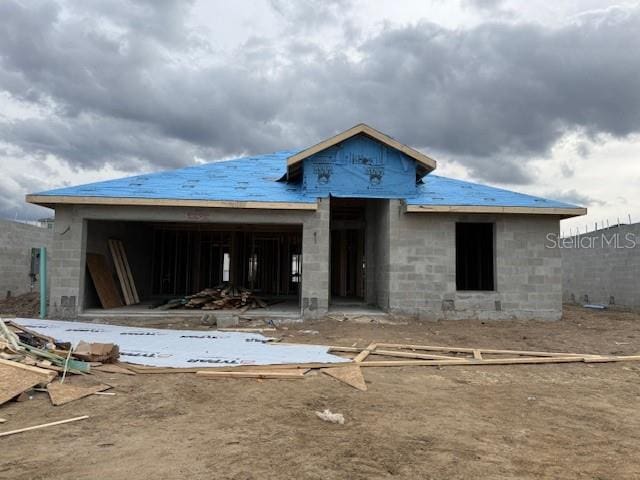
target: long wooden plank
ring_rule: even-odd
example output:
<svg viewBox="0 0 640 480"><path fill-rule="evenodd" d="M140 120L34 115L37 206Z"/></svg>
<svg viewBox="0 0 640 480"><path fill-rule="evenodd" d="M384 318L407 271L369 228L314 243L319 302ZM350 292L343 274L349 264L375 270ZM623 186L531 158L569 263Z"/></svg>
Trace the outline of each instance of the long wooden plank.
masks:
<svg viewBox="0 0 640 480"><path fill-rule="evenodd" d="M248 378L271 379L302 379L307 370L301 370L291 369L288 371L242 371L234 372L226 371L228 372L218 371L197 371L195 375L211 378Z"/></svg>
<svg viewBox="0 0 640 480"><path fill-rule="evenodd" d="M466 353L472 354L476 351L478 351L482 354L498 354L521 355L547 357L561 356L594 357L599 357L599 355L591 354L566 353L554 352L527 351L521 350L504 350L479 348L457 347L432 346L400 344L394 344L378 343L377 346L384 348L392 348L414 350L421 350L430 351Z"/></svg>
<svg viewBox="0 0 640 480"><path fill-rule="evenodd" d="M116 246L115 240L109 238L108 244L112 257L113 262L115 266L117 275L119 281L125 304L130 306L133 302L132 295L127 280L125 276L124 267L120 254Z"/></svg>
<svg viewBox="0 0 640 480"><path fill-rule="evenodd" d="M116 249L119 251L122 263L123 263L125 272L125 277L128 281L129 287L132 294L132 298L135 303L139 303L140 300L132 273L130 267L124 246L121 240L116 240Z"/></svg>
<svg viewBox="0 0 640 480"><path fill-rule="evenodd" d="M115 308L123 306L122 300L119 295L112 275L107 266L106 260L104 256L99 254L87 253L87 266L100 300L102 307L106 309L111 308Z"/></svg>
<svg viewBox="0 0 640 480"><path fill-rule="evenodd" d="M375 350L370 353L370 355L391 356L389 357L408 358L421 359L436 360L440 359L449 360L455 360L464 359L464 358L441 355L429 354L424 354L412 352L406 352L390 350L376 348Z"/></svg>
<svg viewBox="0 0 640 480"><path fill-rule="evenodd" d="M6 436L18 433L39 429L57 425L59 425L86 419L90 416L84 415L85 416L76 417L58 421L22 428L5 432L0 432L0 437Z"/></svg>
<svg viewBox="0 0 640 480"><path fill-rule="evenodd" d="M569 357L527 357L505 358L498 358L481 360L467 359L445 360L428 360L384 361L371 361L358 363L362 367L390 367L413 366L443 366L466 365L503 365L528 364L574 363L583 362L584 357L578 357L573 356Z"/></svg>

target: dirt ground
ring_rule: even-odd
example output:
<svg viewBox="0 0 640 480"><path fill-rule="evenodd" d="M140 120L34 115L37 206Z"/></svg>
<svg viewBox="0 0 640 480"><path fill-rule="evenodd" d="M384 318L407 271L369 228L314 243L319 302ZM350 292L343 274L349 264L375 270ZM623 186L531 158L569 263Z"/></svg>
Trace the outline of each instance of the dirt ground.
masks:
<svg viewBox="0 0 640 480"><path fill-rule="evenodd" d="M80 415L90 415L85 421L0 438L0 478L13 479L265 479L373 479L384 478L421 479L570 479L613 480L640 478L640 362L599 364L365 368L368 392L360 392L319 373L302 380L204 379L191 374L139 375L135 376L95 373L99 380L112 384L117 396L94 396L58 407L51 406L45 393L36 393L32 400L0 406L0 416L9 420L0 427L2 431ZM284 332L284 341L340 345L365 344L376 341L608 354L637 354L640 350L640 314L628 312L591 311L578 307L567 307L562 322L476 321L413 322L406 325L363 324L326 320L290 327ZM326 424L313 414L326 408L345 415L345 425Z"/></svg>
<svg viewBox="0 0 640 480"><path fill-rule="evenodd" d="M0 299L0 315L9 315L17 317L33 318L37 318L40 312L39 305L39 292L32 292L26 294L4 298Z"/></svg>

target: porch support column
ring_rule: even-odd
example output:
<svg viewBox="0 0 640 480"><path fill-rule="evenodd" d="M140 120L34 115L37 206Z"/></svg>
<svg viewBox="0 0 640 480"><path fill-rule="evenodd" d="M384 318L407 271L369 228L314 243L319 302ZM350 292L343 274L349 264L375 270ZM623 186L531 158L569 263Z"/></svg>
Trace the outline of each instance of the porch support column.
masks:
<svg viewBox="0 0 640 480"><path fill-rule="evenodd" d="M310 319L319 318L327 314L329 303L329 276L330 254L330 198L320 198L318 202L318 208L313 215L308 217L303 224L302 265L302 290L301 299L302 315L304 319Z"/></svg>

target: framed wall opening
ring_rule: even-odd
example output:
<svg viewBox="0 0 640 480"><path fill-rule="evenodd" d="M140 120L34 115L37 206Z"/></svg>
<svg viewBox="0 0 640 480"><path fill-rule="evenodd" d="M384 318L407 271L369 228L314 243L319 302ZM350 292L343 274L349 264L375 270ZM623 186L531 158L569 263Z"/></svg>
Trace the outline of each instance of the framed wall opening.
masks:
<svg viewBox="0 0 640 480"><path fill-rule="evenodd" d="M330 224L331 232L330 255L330 291L332 303L364 302L366 291L366 269L365 236L366 225L365 218L366 205L365 200L357 199L345 199L331 198L331 219Z"/></svg>
<svg viewBox="0 0 640 480"><path fill-rule="evenodd" d="M460 291L495 291L495 254L494 223L472 223L458 222L456 226L456 289Z"/></svg>
<svg viewBox="0 0 640 480"><path fill-rule="evenodd" d="M223 284L251 290L255 295L265 299L269 305L283 304L300 306L299 298L301 282L302 225L234 224L211 224L152 222L126 222L89 220L87 234L87 254L97 254L103 256L110 274L122 296L114 261L108 245L110 239L121 240L131 267L131 273L140 297L139 308L147 308L168 299L174 299L194 294L208 288L215 288ZM85 286L84 309L101 308L101 303L91 276L87 273Z"/></svg>

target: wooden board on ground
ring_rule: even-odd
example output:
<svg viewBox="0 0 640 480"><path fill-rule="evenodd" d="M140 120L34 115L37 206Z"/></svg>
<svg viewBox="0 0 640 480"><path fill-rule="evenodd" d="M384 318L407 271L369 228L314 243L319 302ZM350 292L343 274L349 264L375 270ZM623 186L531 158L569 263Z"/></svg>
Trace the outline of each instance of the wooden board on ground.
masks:
<svg viewBox="0 0 640 480"><path fill-rule="evenodd" d="M18 433L39 429L48 427L77 421L82 420L89 418L86 414L85 416L76 417L68 419L32 426L18 429L4 432L0 432L0 437L6 436Z"/></svg>
<svg viewBox="0 0 640 480"><path fill-rule="evenodd" d="M104 309L122 307L123 303L119 295L112 275L107 265L105 257L99 254L87 253L87 266L95 287L102 306Z"/></svg>
<svg viewBox="0 0 640 480"><path fill-rule="evenodd" d="M103 384L88 386L78 386L64 383L55 382L48 384L47 388L52 404L56 406L62 405L70 402L111 388L111 386Z"/></svg>
<svg viewBox="0 0 640 480"><path fill-rule="evenodd" d="M136 375L136 372L124 367L117 364L103 364L92 368L92 369L97 371L109 373L116 373L128 375Z"/></svg>
<svg viewBox="0 0 640 480"><path fill-rule="evenodd" d="M367 391L367 386L361 370L358 364L334 368L325 368L321 369L321 372L357 389L363 391Z"/></svg>
<svg viewBox="0 0 640 480"><path fill-rule="evenodd" d="M57 373L46 370L2 359L0 359L0 404L4 403L39 384L45 384L51 381Z"/></svg>
<svg viewBox="0 0 640 480"><path fill-rule="evenodd" d="M262 370L248 371L228 372L220 371L199 371L195 374L208 378L248 378L271 379L302 379L308 370L302 369L295 369L283 370L285 369L277 371Z"/></svg>

